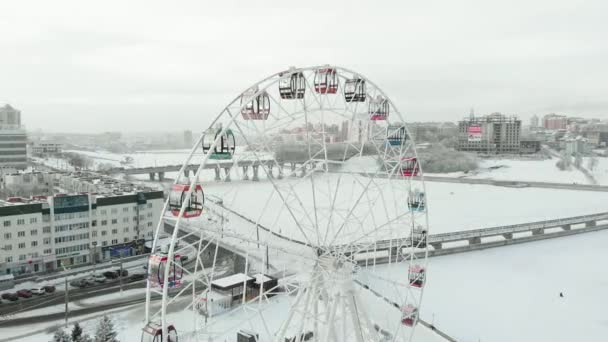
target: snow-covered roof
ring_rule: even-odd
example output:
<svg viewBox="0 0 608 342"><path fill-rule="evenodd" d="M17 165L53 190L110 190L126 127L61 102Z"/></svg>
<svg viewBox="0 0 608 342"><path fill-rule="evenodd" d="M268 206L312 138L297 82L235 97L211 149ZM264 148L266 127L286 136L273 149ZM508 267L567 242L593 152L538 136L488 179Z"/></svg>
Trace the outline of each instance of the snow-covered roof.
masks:
<svg viewBox="0 0 608 342"><path fill-rule="evenodd" d="M227 288L234 287L245 282L253 280L254 278L242 273L238 273L224 278L214 280L211 285L222 289Z"/></svg>
<svg viewBox="0 0 608 342"><path fill-rule="evenodd" d="M273 279L266 275L259 273L261 274L256 274L253 276L255 279L255 283L259 284L262 283L267 282L273 280Z"/></svg>

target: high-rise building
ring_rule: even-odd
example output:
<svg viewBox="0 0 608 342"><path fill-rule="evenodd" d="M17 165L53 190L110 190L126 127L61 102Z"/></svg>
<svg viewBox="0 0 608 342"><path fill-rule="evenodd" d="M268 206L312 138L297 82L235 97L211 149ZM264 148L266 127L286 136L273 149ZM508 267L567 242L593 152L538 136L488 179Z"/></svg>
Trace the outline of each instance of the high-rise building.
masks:
<svg viewBox="0 0 608 342"><path fill-rule="evenodd" d="M566 129L568 124L568 120L566 116L564 115L559 115L552 113L544 116L542 120L542 124L545 129L551 130L555 130Z"/></svg>
<svg viewBox="0 0 608 342"><path fill-rule="evenodd" d="M0 172L13 172L17 170L25 169L27 165L26 133L21 124L21 112L8 104L0 107Z"/></svg>
<svg viewBox="0 0 608 342"><path fill-rule="evenodd" d="M530 120L530 126L531 128L535 128L539 127L539 117L537 115L533 115Z"/></svg>
<svg viewBox="0 0 608 342"><path fill-rule="evenodd" d="M490 154L497 153L519 153L520 145L521 121L515 116L508 116L498 113L479 117L471 116L463 120L459 121L458 140L457 150L467 151L471 151Z"/></svg>

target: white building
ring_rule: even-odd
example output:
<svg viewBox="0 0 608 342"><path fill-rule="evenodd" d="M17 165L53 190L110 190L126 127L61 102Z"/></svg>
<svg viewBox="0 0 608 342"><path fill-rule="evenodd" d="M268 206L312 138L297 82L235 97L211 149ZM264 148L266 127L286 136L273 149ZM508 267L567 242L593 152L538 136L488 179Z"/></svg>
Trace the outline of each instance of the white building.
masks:
<svg viewBox="0 0 608 342"><path fill-rule="evenodd" d="M18 173L4 174L0 180L0 192L6 197L29 197L37 195L49 195L53 193L53 190L55 174L46 172L22 172Z"/></svg>
<svg viewBox="0 0 608 342"><path fill-rule="evenodd" d="M120 255L125 256L134 254L143 247L145 240L153 238L153 232L160 219L164 202L162 191L135 188L130 191L120 191L118 187L111 191L107 188L100 188L106 193L96 193L58 194L50 197L38 196L31 199L12 199L8 201L0 201L0 236L4 239L0 244L0 273L12 273L16 274L54 270L61 267L91 262L94 255L98 261Z"/></svg>
<svg viewBox="0 0 608 342"><path fill-rule="evenodd" d="M27 163L26 133L21 124L21 112L6 104L0 108L0 173L14 172L26 168Z"/></svg>
<svg viewBox="0 0 608 342"><path fill-rule="evenodd" d="M42 140L33 143L32 148L32 154L41 156L61 153L62 149L62 144L49 140Z"/></svg>

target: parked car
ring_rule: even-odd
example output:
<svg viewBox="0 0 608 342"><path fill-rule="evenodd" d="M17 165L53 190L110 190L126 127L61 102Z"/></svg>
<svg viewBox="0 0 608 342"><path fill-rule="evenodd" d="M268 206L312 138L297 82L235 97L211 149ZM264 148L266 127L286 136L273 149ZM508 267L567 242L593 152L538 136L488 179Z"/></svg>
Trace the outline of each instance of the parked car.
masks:
<svg viewBox="0 0 608 342"><path fill-rule="evenodd" d="M6 300L13 301L19 300L18 299L18 295L15 293L3 293L1 297Z"/></svg>
<svg viewBox="0 0 608 342"><path fill-rule="evenodd" d="M100 274L96 274L92 277L95 282L100 283L105 283L106 281L106 277L104 275Z"/></svg>
<svg viewBox="0 0 608 342"><path fill-rule="evenodd" d="M103 272L103 276L104 276L109 279L115 279L119 277L118 272L114 271L105 271L107 272Z"/></svg>
<svg viewBox="0 0 608 342"><path fill-rule="evenodd" d="M95 278L91 277L88 277L84 279L84 281L86 285L87 286L91 286L96 284Z"/></svg>
<svg viewBox="0 0 608 342"><path fill-rule="evenodd" d="M146 278L146 274L137 273L129 276L127 280L129 282L133 282L143 280Z"/></svg>
<svg viewBox="0 0 608 342"><path fill-rule="evenodd" d="M46 293L46 291L44 287L39 287L31 289L31 292L36 295L42 295Z"/></svg>
<svg viewBox="0 0 608 342"><path fill-rule="evenodd" d="M54 285L46 285L42 288L44 288L46 293L51 293L55 292L56 289Z"/></svg>
<svg viewBox="0 0 608 342"><path fill-rule="evenodd" d="M122 274L121 276L123 277L127 277L128 275L128 271L125 269L122 270ZM121 270L119 269L118 269L114 271L118 274L120 274L121 272Z"/></svg>
<svg viewBox="0 0 608 342"><path fill-rule="evenodd" d="M23 289L16 292L16 293L18 297L27 298L29 298L33 296L32 291L25 289Z"/></svg>
<svg viewBox="0 0 608 342"><path fill-rule="evenodd" d="M88 285L85 279L81 278L80 279L76 279L71 281L70 284L71 286L78 287L84 287Z"/></svg>

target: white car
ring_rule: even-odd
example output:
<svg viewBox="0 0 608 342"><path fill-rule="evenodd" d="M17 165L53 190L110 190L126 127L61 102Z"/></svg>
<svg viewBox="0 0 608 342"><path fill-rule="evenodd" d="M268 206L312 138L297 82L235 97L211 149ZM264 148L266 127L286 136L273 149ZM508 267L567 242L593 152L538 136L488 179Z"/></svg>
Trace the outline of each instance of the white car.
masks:
<svg viewBox="0 0 608 342"><path fill-rule="evenodd" d="M40 287L36 288L32 288L31 291L34 295L42 295L46 293L46 291L44 287Z"/></svg>
<svg viewBox="0 0 608 342"><path fill-rule="evenodd" d="M95 282L100 283L105 283L106 281L106 277L104 275L100 274L96 274L92 276L92 278Z"/></svg>

